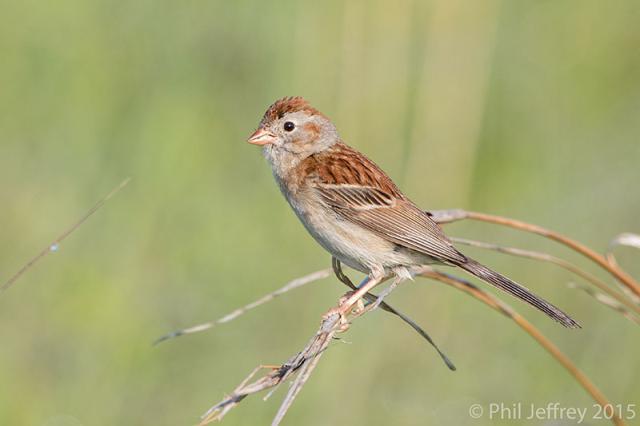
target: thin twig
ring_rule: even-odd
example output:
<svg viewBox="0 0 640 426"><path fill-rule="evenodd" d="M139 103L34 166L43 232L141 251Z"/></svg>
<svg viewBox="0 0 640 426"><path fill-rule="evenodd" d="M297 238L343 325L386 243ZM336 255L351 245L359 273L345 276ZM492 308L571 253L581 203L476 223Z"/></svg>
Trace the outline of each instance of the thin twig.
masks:
<svg viewBox="0 0 640 426"><path fill-rule="evenodd" d="M80 219L67 229L63 233L23 266L10 278L0 287L0 292L3 292L13 285L23 274L34 266L40 260L50 253L58 251L61 243L71 234L75 231L87 220L95 213L110 199L114 196L130 182L131 178L129 177L122 181L119 185L112 190L85 213Z"/></svg>
<svg viewBox="0 0 640 426"><path fill-rule="evenodd" d="M545 253L538 252L511 247L507 247L464 238L450 237L453 242L470 246L491 250L510 255L527 258L554 264L575 274L586 280L597 287L619 303L625 306L630 310L640 315L640 306L637 305L624 294L617 291L607 284L593 275L565 260Z"/></svg>
<svg viewBox="0 0 640 426"><path fill-rule="evenodd" d="M600 406L606 407L611 405L607 398L583 372L556 346L547 338L534 326L522 316L515 311L508 305L497 298L482 290L468 281L455 276L437 271L431 268L425 267L421 275L424 277L433 279L452 286L457 289L461 290L477 299L511 319L532 337L552 355L579 383L592 397ZM618 426L624 426L625 422L614 412L611 421Z"/></svg>
<svg viewBox="0 0 640 426"><path fill-rule="evenodd" d="M539 226L509 218L481 213L467 211L459 209L454 210L434 211L428 212L431 217L437 222L443 224L465 219L469 219L492 223L507 226L516 229L537 234L558 242L585 256L603 268L637 295L640 296L640 284L633 279L630 275L616 265L611 263L603 256L582 244L563 235Z"/></svg>
<svg viewBox="0 0 640 426"><path fill-rule="evenodd" d="M200 424L204 425L216 420L221 420L227 412L248 396L277 386L283 382L294 373L301 371L299 378L290 389L278 412L272 424L277 426L317 364L317 360L328 346L336 333L343 328L344 324L340 315L330 310L324 315L319 329L302 351L292 357L278 368L274 368L270 373L249 384L245 383L260 369L255 369L249 377L228 396L220 402L209 409L203 416Z"/></svg>
<svg viewBox="0 0 640 426"><path fill-rule="evenodd" d="M640 318L620 303L615 299L605 294L598 292L591 288L580 284L570 282L569 287L578 289L583 291L587 294L592 297L598 302L618 312L631 321L635 323L640 325Z"/></svg>
<svg viewBox="0 0 640 426"><path fill-rule="evenodd" d="M200 324L172 332L157 339L153 342L153 346L165 341L174 338L207 330L213 327L233 320L251 310L261 305L271 301L277 297L290 291L320 280L326 278L331 275L332 269L323 269L295 279L286 284L282 287L275 291L267 294L259 299L244 306L236 309L220 318L216 320Z"/></svg>
<svg viewBox="0 0 640 426"><path fill-rule="evenodd" d="M304 361L296 378L284 399L272 423L272 426L279 425L295 399L317 365L324 352L334 337L335 333L339 331L340 319L339 314L332 314L326 320L327 322L322 325L318 334L312 340L304 352L311 355L304 354Z"/></svg>
<svg viewBox="0 0 640 426"><path fill-rule="evenodd" d="M637 249L640 248L640 235L629 233L623 233L618 235L610 241L608 248L605 254L605 257L612 266L619 268L617 261L613 253L613 249L617 246L624 246L633 247ZM620 286L623 292L635 303L640 305L640 296L632 293L628 288L621 284Z"/></svg>
<svg viewBox="0 0 640 426"><path fill-rule="evenodd" d="M324 315L319 329L303 350L270 373L251 383L246 384L247 378L244 386L238 386L232 395L212 407L202 416L201 426L215 420L220 420L227 412L248 395L278 386L292 374L297 373L296 378L283 401L271 425L278 426L293 402L317 365L321 356L334 338L336 333L346 331L350 324L340 310L354 295L347 293L341 300L338 306L327 311ZM354 318L359 316L356 311L351 311ZM248 377L252 377L253 373Z"/></svg>

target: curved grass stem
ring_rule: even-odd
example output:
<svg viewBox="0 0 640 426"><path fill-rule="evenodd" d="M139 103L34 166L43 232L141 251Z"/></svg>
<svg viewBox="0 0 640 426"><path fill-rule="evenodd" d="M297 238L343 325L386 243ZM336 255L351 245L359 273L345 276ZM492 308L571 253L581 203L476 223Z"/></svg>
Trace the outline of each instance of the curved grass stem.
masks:
<svg viewBox="0 0 640 426"><path fill-rule="evenodd" d="M636 304L623 293L617 291L607 284L593 275L571 263L563 259L544 253L511 247L507 247L475 240L455 237L449 238L455 243L496 251L505 254L551 263L571 272L584 279L595 286L632 312L640 316L640 307Z"/></svg>
<svg viewBox="0 0 640 426"><path fill-rule="evenodd" d="M512 320L521 328L531 336L561 364L592 397L600 406L605 407L612 406L607 398L587 376L554 344L541 332L521 315L514 311L510 306L466 280L428 268L425 268L421 276L439 281L462 291L479 300ZM616 426L624 426L625 422L615 412L611 420Z"/></svg>
<svg viewBox="0 0 640 426"><path fill-rule="evenodd" d="M640 284L636 281L616 264L609 262L606 257L600 254L580 243L568 237L540 226L517 220L500 216L468 211L458 209L452 210L434 211L428 212L436 222L443 224L465 219L476 220L501 225L528 232L537 234L560 243L566 246L588 258L608 272L636 295L640 297Z"/></svg>

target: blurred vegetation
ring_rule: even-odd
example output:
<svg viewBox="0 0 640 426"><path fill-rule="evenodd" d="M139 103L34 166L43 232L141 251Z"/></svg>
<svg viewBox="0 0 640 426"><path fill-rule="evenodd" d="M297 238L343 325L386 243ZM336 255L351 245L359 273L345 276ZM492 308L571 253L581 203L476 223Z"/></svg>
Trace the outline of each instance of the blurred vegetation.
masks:
<svg viewBox="0 0 640 426"><path fill-rule="evenodd" d="M416 202L430 209L461 207L514 217L562 231L600 250L620 231L640 232L640 176L640 4L636 1L451 2L447 1L350 2L171 1L42 1L1 2L0 31L0 273L3 280L122 179L132 175L132 183L53 254L0 296L0 425L189 425L258 363L278 363L303 346L318 324L320 314L344 292L333 278L292 294L217 330L151 347L151 341L165 332L219 316L295 277L330 265L330 257L311 240L281 197L258 150L244 142L271 101L285 95L303 95L335 121L344 139L379 162ZM513 324L472 299L436 283L420 281L396 291L390 299L425 327L459 367L453 374L411 330L380 312L353 326L347 337L351 345L336 344L323 360L286 419L286 424L417 425L485 425L493 422L468 418L469 404L560 402L563 406L591 407L592 401L561 367ZM568 332L522 304L509 300L572 357L615 403L638 403L640 382L638 329L627 320L565 284L575 278L552 266L466 249L469 253L531 287L577 318L585 328ZM451 234L565 254L564 250L538 239L487 225L463 223L448 228ZM282 390L268 404L253 398L226 418L225 425L269 424ZM619 261L637 275L640 271L637 253L620 248Z"/></svg>

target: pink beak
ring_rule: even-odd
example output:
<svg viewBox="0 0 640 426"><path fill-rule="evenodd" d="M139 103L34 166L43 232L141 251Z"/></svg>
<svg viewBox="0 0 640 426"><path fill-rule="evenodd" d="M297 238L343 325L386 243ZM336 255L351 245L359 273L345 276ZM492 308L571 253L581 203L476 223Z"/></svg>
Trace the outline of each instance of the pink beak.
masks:
<svg viewBox="0 0 640 426"><path fill-rule="evenodd" d="M261 146L269 144L273 144L276 140L276 136L266 130L262 129L263 128L259 128L248 138L247 142L252 144Z"/></svg>

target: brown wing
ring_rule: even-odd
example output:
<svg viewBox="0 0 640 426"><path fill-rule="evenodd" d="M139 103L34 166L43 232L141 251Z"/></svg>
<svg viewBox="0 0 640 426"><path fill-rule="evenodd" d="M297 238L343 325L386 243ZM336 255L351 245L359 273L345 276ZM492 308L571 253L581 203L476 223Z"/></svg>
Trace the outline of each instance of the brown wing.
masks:
<svg viewBox="0 0 640 426"><path fill-rule="evenodd" d="M355 223L394 243L420 252L444 262L459 263L466 261L466 257L456 250L436 223L426 214L405 197L387 175L373 162L356 151L343 144L339 144L319 155L323 156L309 162L307 172L313 175L312 184L330 207L345 220Z"/></svg>
<svg viewBox="0 0 640 426"><path fill-rule="evenodd" d="M515 296L537 308L567 327L580 327L578 323L558 308L531 292L527 288L463 255L455 249L437 224L425 213L404 196L386 174L367 158L343 144L338 144L330 149L305 160L298 174L300 179L307 179L324 200L338 215L346 220L359 225L392 242L420 252L444 262L459 266L479 278Z"/></svg>

